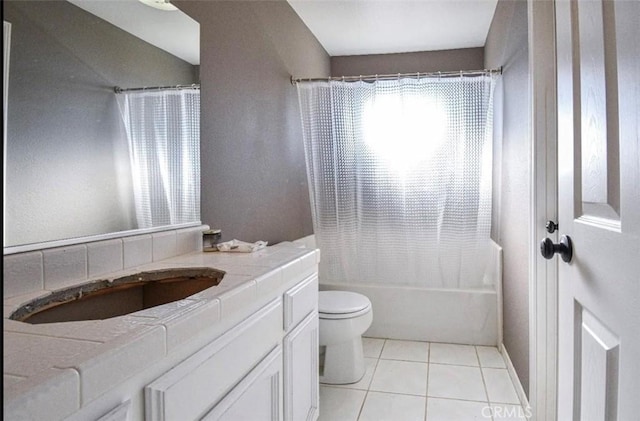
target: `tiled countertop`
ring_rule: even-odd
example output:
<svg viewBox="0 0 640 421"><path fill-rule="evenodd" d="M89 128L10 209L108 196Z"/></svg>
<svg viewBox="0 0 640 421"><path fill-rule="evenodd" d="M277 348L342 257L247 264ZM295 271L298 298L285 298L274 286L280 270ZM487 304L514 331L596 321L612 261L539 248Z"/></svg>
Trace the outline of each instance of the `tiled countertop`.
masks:
<svg viewBox="0 0 640 421"><path fill-rule="evenodd" d="M220 284L185 299L122 316L104 320L57 323L33 325L8 319L12 312L26 302L50 293L45 290L4 300L4 401L5 415L28 405L41 406L48 419L61 418L78 410L135 374L171 355L179 352L187 342L194 341L208 327L231 318L242 309L270 296L289 284L315 272L319 257L318 251L298 247L291 243L281 243L253 253L195 252L99 277L93 279L108 279L149 270L186 267L210 267L226 272Z"/></svg>

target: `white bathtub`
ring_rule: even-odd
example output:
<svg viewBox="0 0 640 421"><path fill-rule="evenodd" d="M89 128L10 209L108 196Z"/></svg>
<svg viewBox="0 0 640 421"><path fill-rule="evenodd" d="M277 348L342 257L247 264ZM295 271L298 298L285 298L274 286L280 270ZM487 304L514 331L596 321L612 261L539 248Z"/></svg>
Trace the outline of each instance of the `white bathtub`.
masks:
<svg viewBox="0 0 640 421"><path fill-rule="evenodd" d="M496 346L502 342L502 296L501 292L502 278L502 248L491 241L489 258L485 272L485 288L464 290L424 288L400 286L367 284L349 285L334 283L330 280L320 279L320 290L347 290L364 294L371 300L373 308L373 323L364 335L370 337L479 345ZM301 246L315 248L315 241L312 235L293 242Z"/></svg>

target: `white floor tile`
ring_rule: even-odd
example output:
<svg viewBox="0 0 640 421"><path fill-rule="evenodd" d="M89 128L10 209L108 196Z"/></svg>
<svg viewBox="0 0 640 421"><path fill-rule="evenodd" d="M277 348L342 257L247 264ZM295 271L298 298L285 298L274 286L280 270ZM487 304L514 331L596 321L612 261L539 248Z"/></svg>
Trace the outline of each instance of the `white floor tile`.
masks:
<svg viewBox="0 0 640 421"><path fill-rule="evenodd" d="M370 388L370 390L376 391L426 396L427 372L427 364L423 363L391 360L379 360Z"/></svg>
<svg viewBox="0 0 640 421"><path fill-rule="evenodd" d="M386 340L380 358L383 359L387 359L411 361L422 362L428 362L429 344L428 342L407 341L397 340Z"/></svg>
<svg viewBox="0 0 640 421"><path fill-rule="evenodd" d="M506 365L502 355L496 347L476 346L477 351L481 366L491 368L506 368Z"/></svg>
<svg viewBox="0 0 640 421"><path fill-rule="evenodd" d="M491 421L492 409L488 403L467 401L448 399L433 398L429 397L427 400L427 406L426 421L474 421L478 420L485 421Z"/></svg>
<svg viewBox="0 0 640 421"><path fill-rule="evenodd" d="M386 339L370 338L363 337L363 347L364 357L379 358L384 344Z"/></svg>
<svg viewBox="0 0 640 421"><path fill-rule="evenodd" d="M493 403L496 402L501 403L520 404L519 400L512 382L506 369L483 368L482 370L487 390L489 401Z"/></svg>
<svg viewBox="0 0 640 421"><path fill-rule="evenodd" d="M520 406L517 394L506 369L504 359L496 347L463 345L371 338L362 338L367 369L363 378L359 382L349 385L320 385L320 421L369 421L373 420L388 421L465 421L469 420L492 421L526 421L527 411Z"/></svg>
<svg viewBox="0 0 640 421"><path fill-rule="evenodd" d="M423 421L425 416L425 397L375 392L368 392L359 421Z"/></svg>
<svg viewBox="0 0 640 421"><path fill-rule="evenodd" d="M531 416L531 412L525 410L519 405L495 404L491 404L492 412L495 421L527 421L527 416Z"/></svg>
<svg viewBox="0 0 640 421"><path fill-rule="evenodd" d="M320 402L319 415L319 421L357 421L367 391L320 386L319 395Z"/></svg>
<svg viewBox="0 0 640 421"><path fill-rule="evenodd" d="M436 364L429 364L429 373L428 396L435 397L480 401L487 401L485 390L480 368L474 367Z"/></svg>
<svg viewBox="0 0 640 421"><path fill-rule="evenodd" d="M366 371L364 377L359 381L357 383L341 385L331 385L331 387L335 387L355 389L362 390L368 390L370 386L377 363L379 359L373 358L369 358L365 357Z"/></svg>
<svg viewBox="0 0 640 421"><path fill-rule="evenodd" d="M475 366L479 366L476 350L474 346L466 345L447 344L439 343L430 343L430 357L429 362L431 363L460 365Z"/></svg>

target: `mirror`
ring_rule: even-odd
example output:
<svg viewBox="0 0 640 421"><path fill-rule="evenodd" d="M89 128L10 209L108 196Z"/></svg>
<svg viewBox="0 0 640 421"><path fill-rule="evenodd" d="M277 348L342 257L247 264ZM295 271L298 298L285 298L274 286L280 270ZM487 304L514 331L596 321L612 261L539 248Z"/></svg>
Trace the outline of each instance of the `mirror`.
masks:
<svg viewBox="0 0 640 421"><path fill-rule="evenodd" d="M138 230L134 199L131 163L127 135L114 87L131 88L198 84L199 60L199 24L179 10L167 11L150 7L136 0L3 1L4 20L11 24L8 97L5 145L5 160L4 250L29 245L39 246L46 242ZM199 202L197 216L192 223L199 223ZM161 36L159 47L155 39Z"/></svg>

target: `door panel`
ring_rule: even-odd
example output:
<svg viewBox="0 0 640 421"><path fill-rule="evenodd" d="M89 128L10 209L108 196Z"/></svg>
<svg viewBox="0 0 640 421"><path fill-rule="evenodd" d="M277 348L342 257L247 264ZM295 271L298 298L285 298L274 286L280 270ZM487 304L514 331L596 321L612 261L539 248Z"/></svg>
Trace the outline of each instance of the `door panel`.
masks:
<svg viewBox="0 0 640 421"><path fill-rule="evenodd" d="M640 90L639 45L640 2L605 0L556 0L558 131L558 174L559 232L573 239L573 260L568 264L556 259L554 263L559 265L558 412L558 420L636 420L640 411L640 267L640 167L639 140Z"/></svg>
<svg viewBox="0 0 640 421"><path fill-rule="evenodd" d="M571 18L571 26L578 29L572 47L575 53L574 76L580 87L575 96L576 117L581 122L576 127L575 139L577 152L581 157L574 162L579 166L575 170L581 177L581 183L576 186L576 197L580 199L577 217L614 228L619 228L619 183L616 63L617 56L615 39L613 5L611 1L592 0L574 3Z"/></svg>
<svg viewBox="0 0 640 421"><path fill-rule="evenodd" d="M580 309L581 328L580 332L581 338L580 348L578 352L580 356L581 366L579 371L581 375L580 384L581 397L580 414L589 414L588 419L599 420L616 420L618 393L619 341L618 337L602 324L586 309Z"/></svg>

